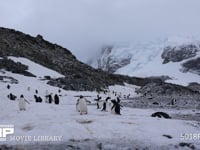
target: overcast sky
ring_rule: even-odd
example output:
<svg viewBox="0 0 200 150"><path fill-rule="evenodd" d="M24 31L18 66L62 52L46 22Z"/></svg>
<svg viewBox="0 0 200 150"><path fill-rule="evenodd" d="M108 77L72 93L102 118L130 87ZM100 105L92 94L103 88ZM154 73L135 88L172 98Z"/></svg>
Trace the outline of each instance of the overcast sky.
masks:
<svg viewBox="0 0 200 150"><path fill-rule="evenodd" d="M157 38L178 35L200 36L200 0L0 0L0 26L4 27L13 28L34 36L41 34L45 39L63 46L69 49L80 59L84 61L90 56L96 53L96 48L103 44L110 44L120 42L128 42L146 40L151 40Z"/></svg>

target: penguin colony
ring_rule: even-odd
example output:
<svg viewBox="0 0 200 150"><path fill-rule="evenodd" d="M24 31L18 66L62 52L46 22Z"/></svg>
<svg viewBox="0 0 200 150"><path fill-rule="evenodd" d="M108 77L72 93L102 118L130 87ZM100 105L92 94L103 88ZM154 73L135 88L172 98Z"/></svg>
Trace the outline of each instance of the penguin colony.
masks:
<svg viewBox="0 0 200 150"><path fill-rule="evenodd" d="M98 109L102 112L111 112L112 114L121 115L121 110L123 106L119 103L121 102L121 98L128 99L130 98L130 94L126 95L122 95L122 92L118 93L114 91L112 91L112 94L117 98L115 99L111 99L110 95L110 91L104 90L106 91L103 91L104 96L108 95L107 96L104 101L100 95L99 94L101 93L98 93L97 98L93 100L96 104L97 109ZM87 100L85 96L80 95L76 103L76 111L80 113L80 115L87 114L88 114L88 110L87 105L91 103L91 101ZM60 89L59 89L57 94L49 93L49 91L47 89L45 93L45 98L44 102L49 104L54 103L55 105L59 105L60 101L61 91ZM31 103L27 100L26 99L22 93L19 98L19 99L16 98L18 97L10 92L7 96L9 99L14 101L17 100L19 101L18 106L20 111L25 111L26 109L26 104L30 104ZM36 89L33 97L36 103L42 103L43 101L43 100L39 95L39 91ZM169 115L163 112L157 112L155 113L150 116L155 117L172 118L166 115ZM171 105L175 105L176 104L176 100L174 99L171 101ZM12 87L9 85L7 85L7 88L8 90ZM30 93L30 87L29 87L27 89Z"/></svg>
<svg viewBox="0 0 200 150"><path fill-rule="evenodd" d="M18 97L10 92L7 96L9 100L16 101L14 100L18 100L19 104L18 102L18 106L20 111L25 111L26 109L26 104L30 104L31 103L27 100L26 99L22 93L19 98L19 99L16 98ZM53 96L53 93L49 93L47 89L45 95L45 103L50 103L48 104L54 103L55 105L59 105L60 101L60 98L59 97L63 95L61 95L61 91L59 88L58 93ZM43 102L43 98L42 100L41 96L39 96L39 92L36 88L35 93L33 96L34 99L36 103L41 103ZM9 85L7 85L7 89L10 91L11 86ZM30 92L31 88L29 87L28 86L27 91Z"/></svg>

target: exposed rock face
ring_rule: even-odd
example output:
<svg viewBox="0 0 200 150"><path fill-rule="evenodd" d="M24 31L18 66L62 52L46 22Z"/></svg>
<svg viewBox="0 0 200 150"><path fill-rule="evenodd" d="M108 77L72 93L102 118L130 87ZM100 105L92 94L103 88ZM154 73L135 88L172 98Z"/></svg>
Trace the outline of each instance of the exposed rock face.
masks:
<svg viewBox="0 0 200 150"><path fill-rule="evenodd" d="M175 95L190 95L192 93L197 95L198 94L200 93L190 88L185 87L178 85L176 85L168 83L150 83L148 84L147 84L139 89L138 88L138 92L142 94L143 95L152 95L150 96L159 95L172 95L170 96Z"/></svg>
<svg viewBox="0 0 200 150"><path fill-rule="evenodd" d="M200 92L200 84L198 83L193 82L195 83L190 83L187 87L193 90L194 91L198 92L199 94Z"/></svg>
<svg viewBox="0 0 200 150"><path fill-rule="evenodd" d="M198 58L190 60L182 64L183 69L181 70L184 72L190 72L195 73L199 75L200 75L200 57L198 57Z"/></svg>
<svg viewBox="0 0 200 150"><path fill-rule="evenodd" d="M199 50L200 52L200 50L199 46L193 45L194 44L189 44L190 45L173 46L175 47L169 46L164 48L163 52L161 57L164 59L163 62L163 64L165 64L169 62L179 62L186 59L194 57Z"/></svg>
<svg viewBox="0 0 200 150"><path fill-rule="evenodd" d="M28 66L22 64L18 62L19 63L16 63L12 60L11 59L3 58L4 59L0 59L0 69L4 69L13 73L16 73L21 74L27 76L35 77L36 76L31 73L26 70L28 70Z"/></svg>
<svg viewBox="0 0 200 150"><path fill-rule="evenodd" d="M35 62L44 66L65 74L67 74L67 68L69 68L69 66L73 66L74 63L77 62L75 57L72 55L70 51L55 44L52 44L44 40L43 40L42 36L38 35L37 38L32 37L29 35L24 34L21 32L4 28L0 28L0 55L1 57L6 56L12 56L25 57Z"/></svg>
<svg viewBox="0 0 200 150"><path fill-rule="evenodd" d="M97 62L98 64L98 69L100 69L106 71L110 73L113 73L118 69L129 64L131 60L131 56L127 54L127 56L125 57L119 57L121 56L116 57L115 55L112 55L112 51L113 47L111 46L107 46L103 48L102 49L101 56L98 60ZM123 53L125 53L124 51Z"/></svg>
<svg viewBox="0 0 200 150"><path fill-rule="evenodd" d="M103 71L97 69L93 69L93 68L77 60L73 54L67 49L62 47L55 44L52 44L47 41L46 42L40 34L36 38L18 31L13 30L4 28L0 28L0 57L12 56L19 57L24 57L53 70L57 71L65 76L64 78L54 79L50 79L49 84L67 89L74 90L99 90L108 86L108 85L119 84L123 84L124 82L131 83L137 85L143 85L149 82L153 82L153 79L146 79L138 78L116 75L112 75Z"/></svg>

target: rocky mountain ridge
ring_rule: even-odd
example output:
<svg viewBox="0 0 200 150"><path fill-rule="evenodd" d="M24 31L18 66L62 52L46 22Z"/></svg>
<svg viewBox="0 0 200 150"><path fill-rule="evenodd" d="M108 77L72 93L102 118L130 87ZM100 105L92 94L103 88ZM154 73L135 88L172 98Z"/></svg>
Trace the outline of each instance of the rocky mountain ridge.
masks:
<svg viewBox="0 0 200 150"><path fill-rule="evenodd" d="M122 45L118 44L110 46L105 46L102 48L101 55L94 59L90 65L96 68L112 73L133 76L145 77L162 76L167 76L176 82L170 82L182 85L187 85L192 82L200 82L200 70L199 59L200 61L200 41L195 40L188 38L183 40L177 39L160 41L158 42L136 43L132 44ZM187 77L186 73L188 73L192 77ZM174 80L179 79L179 82ZM180 82L185 80L185 83Z"/></svg>
<svg viewBox="0 0 200 150"><path fill-rule="evenodd" d="M77 60L75 56L67 49L60 46L56 44L53 44L43 39L41 35L34 37L25 34L21 32L10 29L4 28L0 28L0 63L1 61L0 69L7 70L16 73L22 74L28 76L35 77L35 75L30 73L26 65L19 63L10 60L8 56L23 57L28 59L47 68L54 70L60 73L65 76L58 78L44 77L45 80L48 80L48 84L62 88L68 90L76 90L80 91L87 90L93 91L91 90L103 90L110 85L116 85L114 84L122 85L125 83L127 83L143 87L150 84L150 83L164 87L165 87L169 84L164 82L168 77L154 77L146 78L123 76L125 75L110 74L99 69L95 69ZM188 94L188 93L192 94L197 93L189 88L182 87L177 85L179 92L183 91L183 93ZM171 85L167 93L170 93L169 90L174 90L173 85ZM8 78L3 76L0 79ZM14 82L17 83L17 81Z"/></svg>
<svg viewBox="0 0 200 150"><path fill-rule="evenodd" d="M32 61L63 74L66 77L55 79L50 79L49 84L63 88L69 90L99 90L104 88L109 85L118 84L123 84L124 82L131 83L137 85L143 85L149 82L155 81L156 82L161 80L157 79L147 79L137 78L119 75L113 75L108 73L91 67L77 60L75 56L67 49L60 46L56 44L53 44L43 39L41 35L34 37L12 29L0 28L0 54L1 60L5 64L0 68L5 69L12 68L11 72L23 73L21 74L27 75L26 70L27 68L19 64L13 65L13 62L6 58L9 56L24 57ZM16 66L18 69L17 71Z"/></svg>

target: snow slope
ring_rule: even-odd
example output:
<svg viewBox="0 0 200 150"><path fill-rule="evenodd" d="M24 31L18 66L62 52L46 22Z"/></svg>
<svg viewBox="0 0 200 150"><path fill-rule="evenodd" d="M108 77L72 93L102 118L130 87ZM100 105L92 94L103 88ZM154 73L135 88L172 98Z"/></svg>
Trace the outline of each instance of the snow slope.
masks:
<svg viewBox="0 0 200 150"><path fill-rule="evenodd" d="M162 40L158 40L154 41L137 43L127 44L117 44L112 47L112 51L108 54L103 54L94 60L91 65L96 68L100 67L99 66L98 63L105 64L106 66L108 62L114 62L114 66L118 61L119 65L123 60L127 60L131 57L130 63L117 69L114 73L119 74L142 77L157 76L168 76L172 78L173 79L168 80L167 82L178 84L186 86L188 83L193 82L200 82L200 76L196 74L190 72L186 73L181 72L181 65L189 59L184 60L180 62L171 62L166 64L162 64L163 60L161 57L163 50L166 46L172 46L192 44L200 46L200 41L193 37L172 37ZM196 56L192 58L195 58L200 57L200 52L198 52ZM102 69L106 69L104 65L101 66L104 66ZM109 58L109 61L108 60L107 58ZM94 61L97 60L99 61Z"/></svg>
<svg viewBox="0 0 200 150"><path fill-rule="evenodd" d="M15 130L14 134L7 137L7 141L0 141L0 144L7 144L11 145L16 144L35 144L43 141L34 141L33 136L61 136L61 143L71 140L83 140L87 139L109 141L112 146L110 149L122 149L115 146L115 141L128 143L132 146L128 148L133 148L137 145L139 148L145 146L151 149L158 149L163 146L177 145L181 142L186 142L193 143L198 148L200 149L199 140L184 140L180 138L182 134L194 133L199 133L199 126L194 126L198 123L195 121L177 120L173 119L171 120L154 118L150 117L152 113L159 110L147 109L135 109L123 107L121 116L113 114L110 112L102 112L96 109L96 106L93 100L98 93L94 92L82 91L84 92L68 91L62 90L60 100L61 101L59 105L43 103L35 103L33 97L36 88L39 92L38 94L44 99L45 93L47 89L54 94L58 93L58 88L47 85L45 81L39 80L38 78L28 77L4 71L6 73L0 72L0 75L13 77L20 82L17 84L11 84L11 88L7 89L6 87L8 83L0 82L0 111L1 109L0 117L1 119L0 124L9 124L14 125ZM89 96L85 97L93 103L88 106L89 114L87 115L80 115L75 109L77 97L79 95ZM24 94L24 97L31 103L27 105L27 111L19 111L18 106L18 101L14 101L8 100L7 95L11 92L19 97L20 94ZM122 86L116 85L109 88L112 91L122 92L124 94L131 94L131 97L137 96L134 91L135 86L126 84L126 86ZM29 141L23 141L25 140L18 141L9 139L12 136L29 136L33 138ZM108 96L115 97L111 92L107 94L100 93L100 96L104 99ZM187 113L185 114L194 113L190 110L176 110L177 113ZM38 70L41 76L45 75L46 68L42 67ZM170 139L163 136L164 134L172 136L174 138ZM164 110L170 114L172 114L171 110ZM38 65L33 63L30 66L35 67ZM58 142L45 142L53 144ZM26 90L30 86L30 91ZM40 73L44 71L44 75Z"/></svg>
<svg viewBox="0 0 200 150"><path fill-rule="evenodd" d="M16 62L19 62L25 65L29 66L29 67L28 71L32 73L38 77L42 77L51 75L52 78L55 78L64 77L64 75L61 75L61 74L57 72L44 67L38 64L34 63L34 62L22 57L16 57L18 58L12 56L8 57L8 58Z"/></svg>

